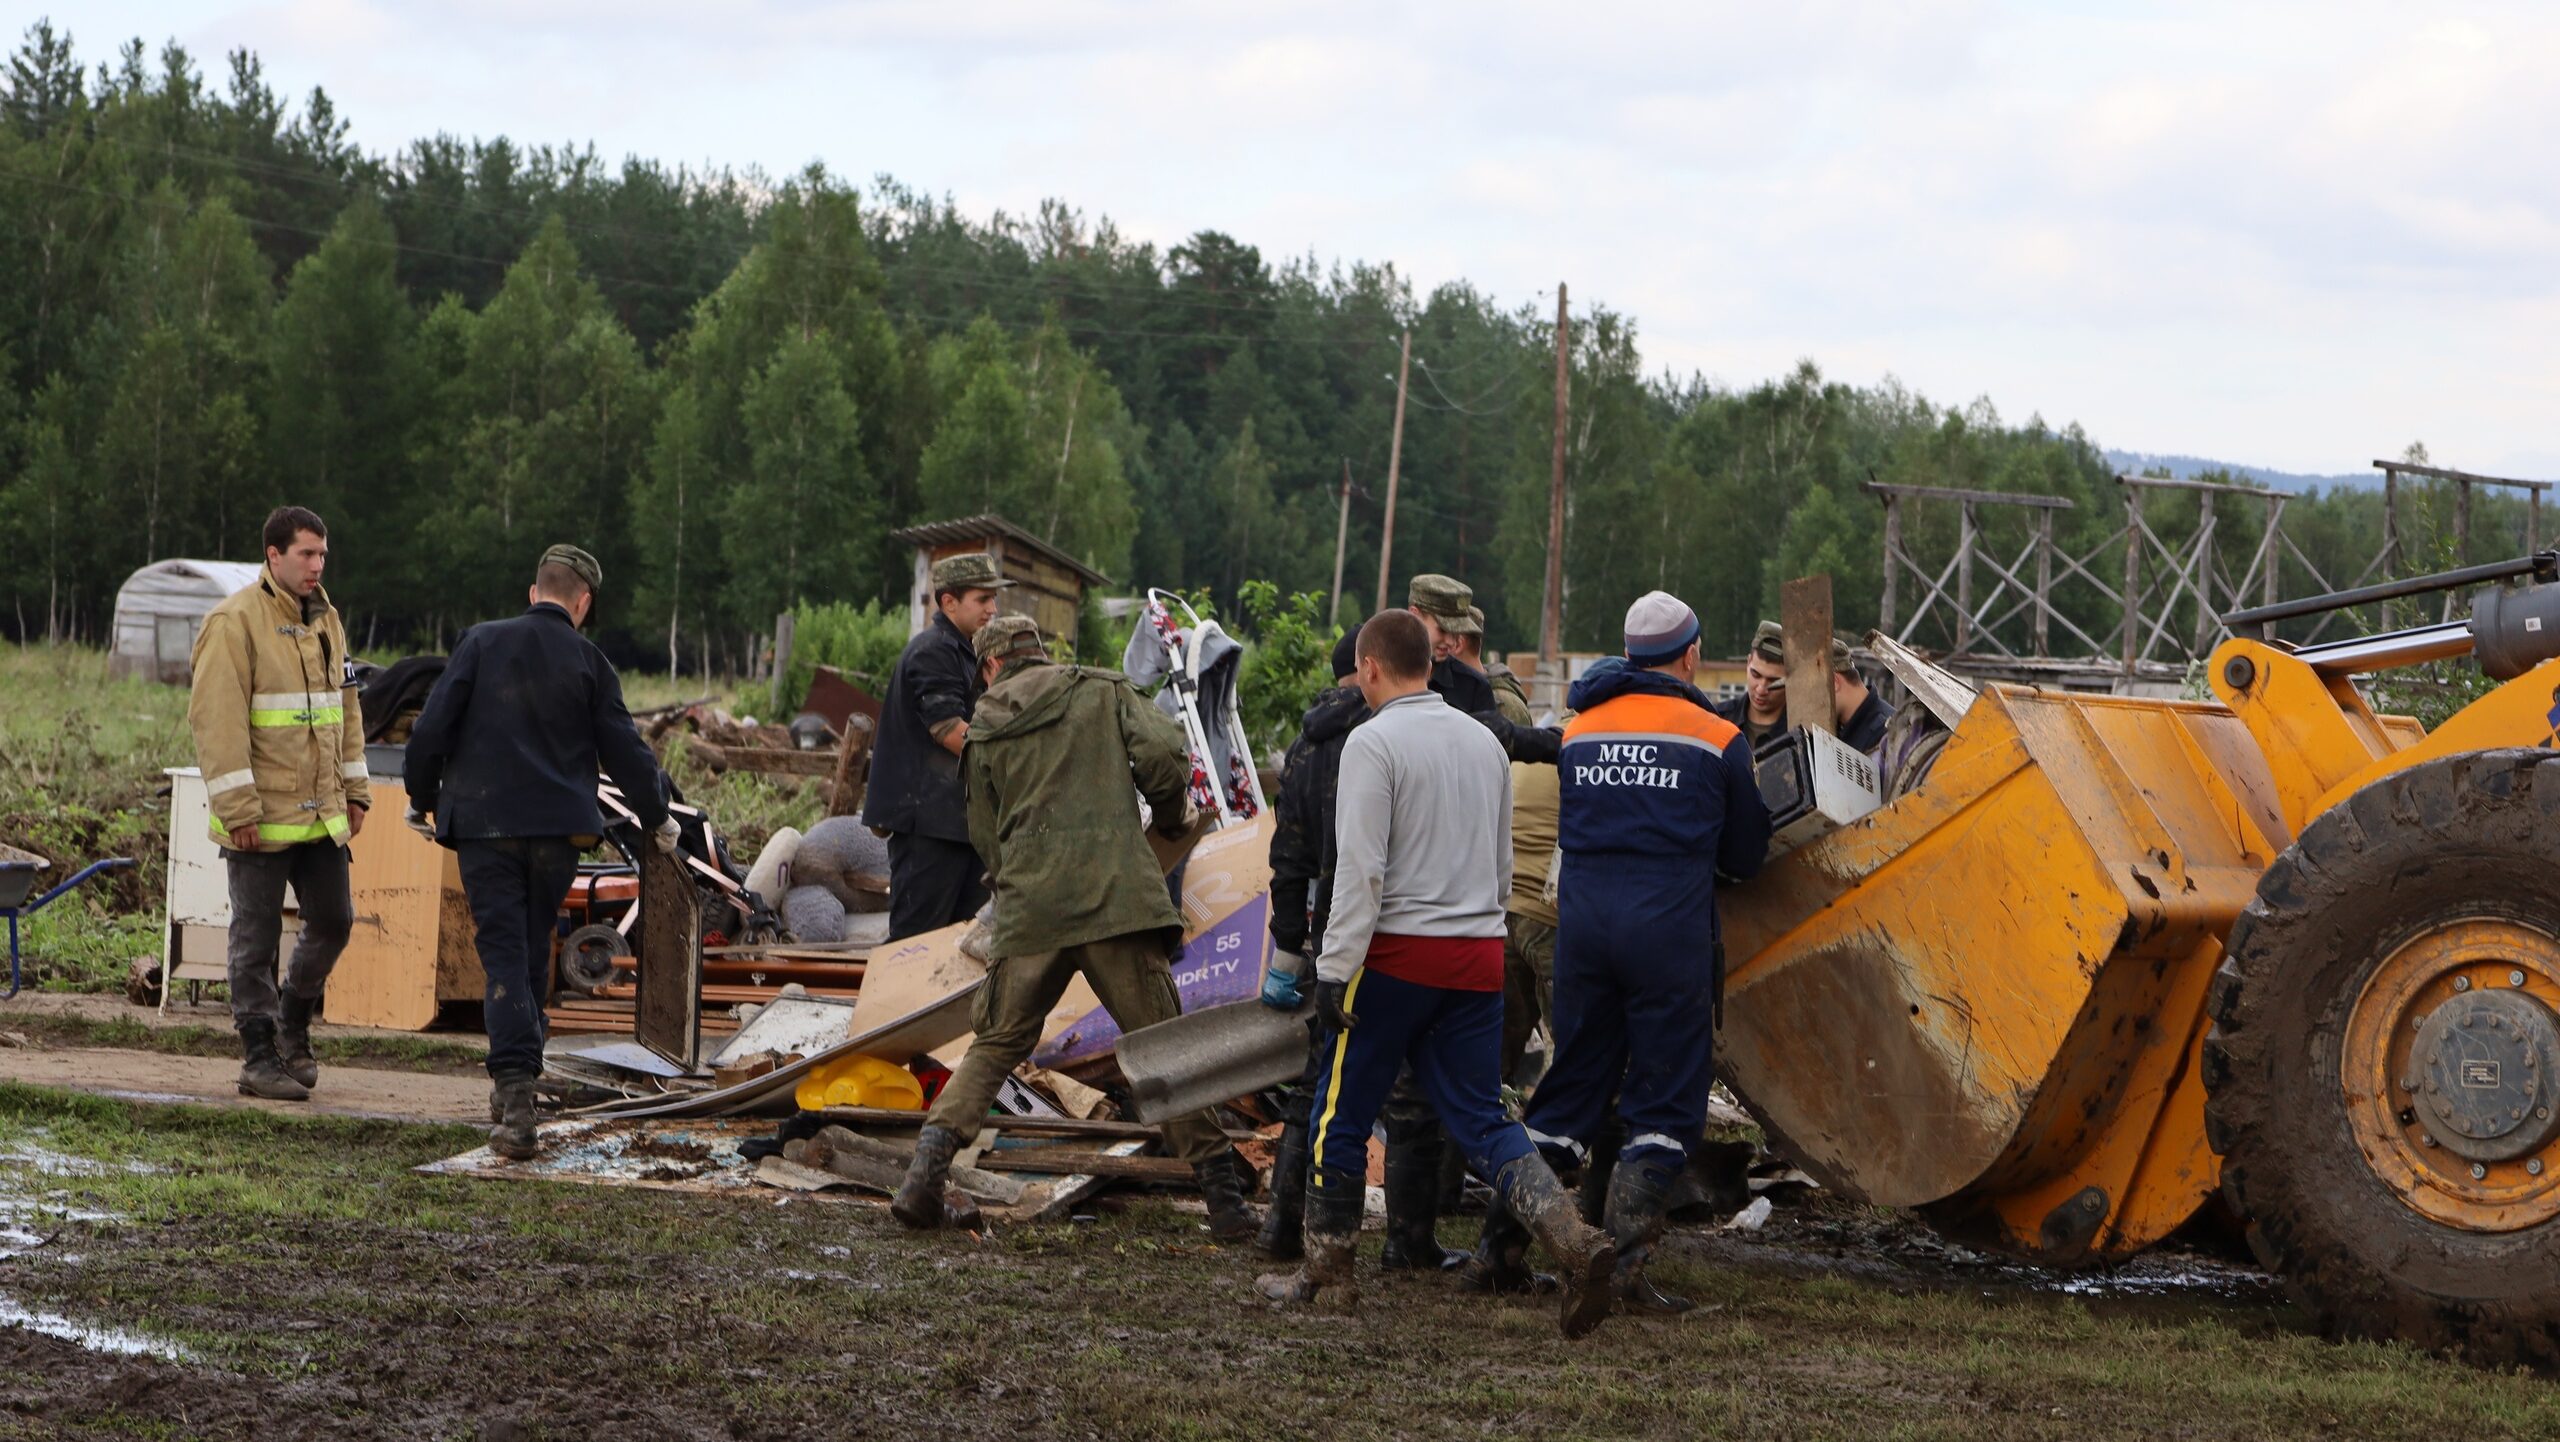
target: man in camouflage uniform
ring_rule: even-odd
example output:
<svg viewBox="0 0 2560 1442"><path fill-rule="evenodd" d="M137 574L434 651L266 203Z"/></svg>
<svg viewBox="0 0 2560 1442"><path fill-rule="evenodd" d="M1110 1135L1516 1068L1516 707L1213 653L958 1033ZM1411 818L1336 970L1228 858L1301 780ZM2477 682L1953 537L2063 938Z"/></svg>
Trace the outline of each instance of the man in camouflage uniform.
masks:
<svg viewBox="0 0 2560 1442"><path fill-rule="evenodd" d="M1493 690L1498 713L1516 726L1526 727L1535 725L1524 684L1506 664L1486 664L1483 653L1484 614L1481 608L1470 606L1469 615L1475 630L1456 636L1456 659L1485 678Z"/></svg>
<svg viewBox="0 0 2560 1442"><path fill-rule="evenodd" d="M975 1003L972 1046L932 1107L892 1212L910 1228L932 1228L942 1221L944 1184L955 1152L975 1138L1001 1083L1033 1051L1048 1013L1080 972L1124 1033L1175 1017L1181 1011L1168 961L1183 926L1144 834L1133 792L1144 797L1160 834L1179 835L1190 825L1188 749L1180 730L1115 671L1051 663L1036 625L1023 616L990 619L972 638L985 689L971 723L964 757L968 840L992 880L995 899L988 978ZM1190 1164L1210 1207L1210 1228L1221 1241L1252 1237L1258 1222L1242 1198L1240 1165L1213 1113L1205 1111L1164 1124L1168 1150Z"/></svg>

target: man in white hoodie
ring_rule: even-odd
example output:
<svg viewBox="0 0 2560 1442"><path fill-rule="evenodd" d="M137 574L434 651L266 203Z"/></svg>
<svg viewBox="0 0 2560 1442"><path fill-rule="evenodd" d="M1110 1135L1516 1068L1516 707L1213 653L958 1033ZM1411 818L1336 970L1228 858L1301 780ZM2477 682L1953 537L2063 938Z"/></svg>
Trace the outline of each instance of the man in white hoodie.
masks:
<svg viewBox="0 0 2560 1442"><path fill-rule="evenodd" d="M1336 800L1336 858L1330 915L1317 968L1324 1082L1310 1108L1313 1154L1304 1215L1305 1260L1299 1273L1263 1277L1262 1293L1276 1301L1356 1306L1354 1254L1365 1195L1367 1142L1384 1098L1408 1060L1435 1110L1470 1162L1554 1256L1564 1281L1560 1323L1567 1337L1585 1336L1608 1315L1616 1251L1606 1235L1587 1225L1520 1125L1505 1115L1499 1097L1503 1013L1505 909L1511 866L1509 760L1490 732L1428 689L1433 657L1428 629L1410 612L1385 612L1358 633L1356 681L1374 713L1345 743Z"/></svg>

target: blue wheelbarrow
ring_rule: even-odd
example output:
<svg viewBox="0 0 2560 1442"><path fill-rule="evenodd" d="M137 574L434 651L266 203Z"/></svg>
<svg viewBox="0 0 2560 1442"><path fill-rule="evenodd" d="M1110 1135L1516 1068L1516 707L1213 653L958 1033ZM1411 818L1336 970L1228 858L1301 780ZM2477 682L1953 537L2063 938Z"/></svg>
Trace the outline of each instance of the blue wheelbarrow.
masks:
<svg viewBox="0 0 2560 1442"><path fill-rule="evenodd" d="M67 880L30 900L42 872L50 869L51 863L30 853L0 843L0 916L6 916L9 941L10 986L0 999L13 998L21 989L19 917L35 913L97 874L135 866L132 858L111 858L91 863Z"/></svg>

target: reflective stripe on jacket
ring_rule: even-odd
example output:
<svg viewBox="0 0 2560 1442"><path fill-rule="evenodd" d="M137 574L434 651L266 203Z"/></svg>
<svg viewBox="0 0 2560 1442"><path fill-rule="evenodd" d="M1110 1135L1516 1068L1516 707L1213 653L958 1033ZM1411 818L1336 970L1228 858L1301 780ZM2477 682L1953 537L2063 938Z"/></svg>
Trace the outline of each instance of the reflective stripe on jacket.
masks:
<svg viewBox="0 0 2560 1442"><path fill-rule="evenodd" d="M315 618L305 622L302 604L262 570L257 582L225 599L206 618L194 644L189 721L211 808L211 832L227 846L233 829L255 824L261 851L348 837L348 805L371 806L361 715L350 678L343 624L322 590Z"/></svg>

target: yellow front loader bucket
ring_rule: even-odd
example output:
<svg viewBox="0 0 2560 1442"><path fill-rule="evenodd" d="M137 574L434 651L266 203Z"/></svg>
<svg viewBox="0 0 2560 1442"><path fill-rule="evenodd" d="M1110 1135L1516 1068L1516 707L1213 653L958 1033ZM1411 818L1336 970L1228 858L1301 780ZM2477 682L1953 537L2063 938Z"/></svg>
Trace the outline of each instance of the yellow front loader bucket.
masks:
<svg viewBox="0 0 2560 1442"><path fill-rule="evenodd" d="M1869 816L1774 860L1760 877L1722 893L1730 973L1719 1068L1795 1159L1827 1186L1876 1204L1920 1208L1939 1230L1983 1248L2059 1266L2127 1257L2176 1230L2214 1193L2219 1169L2204 1135L2199 1053L2208 1026L2205 999L2225 934L2292 833L2276 782L2249 731L2224 706L1995 687L1974 702L1921 787ZM2414 726L2390 723L2393 742L2415 740Z"/></svg>

